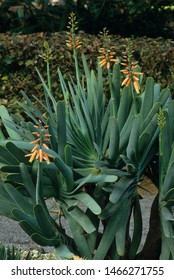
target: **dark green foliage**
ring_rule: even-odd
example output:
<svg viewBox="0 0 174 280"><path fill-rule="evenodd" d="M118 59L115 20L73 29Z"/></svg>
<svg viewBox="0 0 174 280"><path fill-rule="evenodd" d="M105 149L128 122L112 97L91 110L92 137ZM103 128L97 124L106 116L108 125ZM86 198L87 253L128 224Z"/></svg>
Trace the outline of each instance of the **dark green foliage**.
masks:
<svg viewBox="0 0 174 280"><path fill-rule="evenodd" d="M19 249L17 249L13 246L10 247L10 246L0 244L0 260L21 260L21 250Z"/></svg>
<svg viewBox="0 0 174 280"><path fill-rule="evenodd" d="M121 1L115 0L86 0L84 1L80 0L76 1L70 0L67 1L63 0L51 6L51 1L47 0L31 1L33 0L5 0L0 7L0 22L1 20L0 32L7 32L5 31L29 33L44 31L42 32L52 32L64 30L67 23L69 13L73 10L78 16L80 29L86 32L95 34L105 27L107 27L112 33L127 36L134 34L139 36L146 35L152 37L157 36L172 37L172 28L171 24L173 15L170 7L173 3L173 0L163 1L165 0L155 1L144 0L140 1L122 0ZM151 27L155 25L155 29Z"/></svg>
<svg viewBox="0 0 174 280"><path fill-rule="evenodd" d="M79 5L77 5L77 13L80 20L80 28L87 32L91 33L91 25L92 27L92 32L97 33L106 26L113 34L120 34L125 36L129 36L133 34L140 36L146 35L151 37L158 36L172 36L172 30L167 24L170 20L170 18L172 22L172 14L168 8L168 10L164 9L164 6L169 6L173 4L173 1L146 1L148 0L139 1L121 0L123 1L113 0L105 0L107 1L99 0L95 1L92 0L88 1L78 1ZM87 9L84 4L84 2L87 2ZM155 24L155 28L151 27Z"/></svg>
<svg viewBox="0 0 174 280"><path fill-rule="evenodd" d="M31 98L33 94L38 98L43 101L44 97L40 80L33 66L36 65L43 74L46 68L46 64L40 56L44 50L43 41L48 41L49 46L51 47L53 58L50 62L50 66L52 85L52 90L56 93L57 99L62 97L60 86L57 77L57 67L60 67L65 79L69 78L69 74L74 75L74 69L72 53L68 49L66 46L66 37L64 33L57 33L47 36L46 34L38 33L39 34L25 36L19 35L13 36L5 34L0 34L0 100L1 104L4 102L12 112L18 112L19 108L16 104L23 96L19 93L21 89L28 93ZM173 44L171 40L164 40L161 38L156 39L156 40L144 37L144 38L131 39L135 48L135 55L137 60L139 60L145 78L152 75L156 82L160 83L161 87L170 87L172 94L174 91L173 75L174 69L174 59ZM88 63L91 67L95 67L96 63L96 57L98 54L98 50L102 45L101 41L98 37L81 33L80 37L83 47L83 51L87 58ZM115 47L116 55L121 56L122 45L125 44L125 39L115 36L111 36L112 43ZM116 82L116 78L114 76L112 81Z"/></svg>
<svg viewBox="0 0 174 280"><path fill-rule="evenodd" d="M51 5L51 1L47 0L41 0L37 1L29 0L4 0L0 7L0 20L2 24L0 27L0 32L5 32L9 31L17 33L20 32L27 34L43 31L46 32L50 32L59 31L64 29L66 25L68 20L68 16L72 9L74 5L72 0L64 1L63 5L54 5L56 6Z"/></svg>

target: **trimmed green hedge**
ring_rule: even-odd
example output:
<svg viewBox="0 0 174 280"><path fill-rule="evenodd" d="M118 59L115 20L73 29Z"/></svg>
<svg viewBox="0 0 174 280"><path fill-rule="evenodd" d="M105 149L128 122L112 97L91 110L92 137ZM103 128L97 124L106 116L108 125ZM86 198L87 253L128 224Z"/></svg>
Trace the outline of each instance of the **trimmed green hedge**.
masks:
<svg viewBox="0 0 174 280"><path fill-rule="evenodd" d="M54 91L61 99L61 93L58 80L57 69L59 66L64 76L68 78L69 74L73 75L74 71L74 64L71 51L66 47L66 37L65 33L56 33L49 35L42 33L36 33L38 34L24 35L18 35L0 34L0 103L7 103L8 107L18 111L18 108L14 104L16 100L20 100L21 96L20 91L22 89L29 95L35 94L37 97L42 98L43 92L41 83L35 71L35 66L38 67L43 76L46 75L46 66L44 60L38 55L41 55L44 49L43 45L44 41L48 42L51 49L53 58L51 61L52 85ZM135 50L135 56L142 68L145 77L152 76L159 84L160 82L162 88L168 86L169 86L174 95L174 40L160 38L154 39L144 37L140 38L132 39ZM97 62L98 50L102 45L102 41L99 36L90 35L80 32L80 36L83 46L83 51L86 55L91 67L95 67ZM118 36L111 36L112 43L115 47L117 55L120 56L123 49L124 49L125 39Z"/></svg>

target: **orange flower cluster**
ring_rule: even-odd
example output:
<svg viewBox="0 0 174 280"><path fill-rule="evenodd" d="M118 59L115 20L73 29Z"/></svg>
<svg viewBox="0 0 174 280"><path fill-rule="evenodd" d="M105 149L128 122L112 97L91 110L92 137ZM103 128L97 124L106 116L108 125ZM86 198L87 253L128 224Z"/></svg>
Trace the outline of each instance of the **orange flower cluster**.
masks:
<svg viewBox="0 0 174 280"><path fill-rule="evenodd" d="M113 63L118 62L118 60L114 58L115 52L110 50L111 49L100 48L99 51L100 54L101 52L101 55L97 57L101 59L100 63L98 64L102 67L106 66L106 67L108 70L111 66L112 61Z"/></svg>
<svg viewBox="0 0 174 280"><path fill-rule="evenodd" d="M78 36L74 36L74 38L71 37L71 33L69 32L67 32L67 34L69 37L70 38L66 40L66 45L67 45L69 49L77 49L81 48L81 43Z"/></svg>
<svg viewBox="0 0 174 280"><path fill-rule="evenodd" d="M45 142L48 142L50 138L50 134L47 133L46 130L48 127L49 126L45 126L41 128L40 129L40 125L36 126L33 126L39 131L31 133L39 138L29 143L32 144L36 144L33 149L32 149L30 154L25 155L25 157L30 157L29 162L32 163L34 159L39 160L39 162L42 162L44 159L48 165L50 163L50 159L48 158L54 158L51 155L43 151L43 148L48 149L49 149ZM41 125L41 122L40 123Z"/></svg>
<svg viewBox="0 0 174 280"><path fill-rule="evenodd" d="M107 69L110 69L112 63L118 62L118 59L114 58L115 52L115 51L111 50L115 47L113 46L111 46L110 40L110 36L108 34L108 29L107 31L105 27L103 30L104 31L99 33L103 36L105 46L99 49L100 56L99 54L98 58L100 59L99 65L102 67L105 67L105 65Z"/></svg>
<svg viewBox="0 0 174 280"><path fill-rule="evenodd" d="M123 53L122 61L124 62L120 63L126 68L120 71L126 75L126 76L121 85L121 86L125 86L124 85L128 87L133 81L133 85L137 94L138 93L140 92L140 87L139 80L138 76L139 76L144 73L135 71L138 65L138 61L132 61L132 53L135 51L131 50L130 51L131 46L129 46L129 49L124 52Z"/></svg>
<svg viewBox="0 0 174 280"><path fill-rule="evenodd" d="M79 36L76 36L75 33L78 29L77 25L76 16L74 13L75 12L71 12L70 16L69 17L70 21L68 23L70 24L66 27L70 30L67 32L66 31L68 38L66 41L66 45L67 45L69 49L79 49L81 47L81 43L79 39Z"/></svg>

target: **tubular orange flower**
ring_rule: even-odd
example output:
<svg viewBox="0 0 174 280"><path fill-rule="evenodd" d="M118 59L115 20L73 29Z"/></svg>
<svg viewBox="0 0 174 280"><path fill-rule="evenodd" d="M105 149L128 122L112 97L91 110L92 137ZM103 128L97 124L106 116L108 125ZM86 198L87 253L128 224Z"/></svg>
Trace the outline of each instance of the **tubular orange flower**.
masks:
<svg viewBox="0 0 174 280"><path fill-rule="evenodd" d="M116 52L112 50L113 48L110 43L110 35L109 37L108 32L105 27L103 30L104 31L99 33L104 37L104 44L105 46L99 49L99 54L101 54L97 57L101 60L100 61L99 63L100 67L107 67L105 68L110 69L112 63L118 62L118 59L114 58L115 53Z"/></svg>
<svg viewBox="0 0 174 280"><path fill-rule="evenodd" d="M39 150L39 158L40 162L42 162L43 156L43 152L41 148Z"/></svg>
<svg viewBox="0 0 174 280"><path fill-rule="evenodd" d="M42 145L44 148L49 149L48 147L44 142Z"/></svg>
<svg viewBox="0 0 174 280"><path fill-rule="evenodd" d="M39 138L31 142L30 143L30 144L34 144L38 143L41 139L42 138Z"/></svg>
<svg viewBox="0 0 174 280"><path fill-rule="evenodd" d="M129 86L131 81L129 74L124 80L121 85L121 86L126 85L124 86Z"/></svg>
<svg viewBox="0 0 174 280"><path fill-rule="evenodd" d="M33 152L38 149L39 145L37 143L32 150L31 152Z"/></svg>
<svg viewBox="0 0 174 280"><path fill-rule="evenodd" d="M73 48L78 49L81 47L81 43L78 36L74 37L76 38L70 38L66 40L66 45L67 45L69 49L75 49Z"/></svg>
<svg viewBox="0 0 174 280"><path fill-rule="evenodd" d="M50 159L48 158L52 158L54 157L45 152L42 153L43 158L46 162L48 165L50 163Z"/></svg>
<svg viewBox="0 0 174 280"><path fill-rule="evenodd" d="M24 156L27 156L25 157L30 156L29 162L31 163L33 161L37 154L37 150L36 150L30 154Z"/></svg>
<svg viewBox="0 0 174 280"><path fill-rule="evenodd" d="M103 51L103 47L102 49L99 49L99 53L101 53L103 54L97 57L102 60L99 63L100 66L102 67L106 66L107 69L109 69L111 65L111 62L116 63L114 62L118 62L119 61L115 58L114 57L115 52L108 49L104 49Z"/></svg>
<svg viewBox="0 0 174 280"><path fill-rule="evenodd" d="M131 85L132 82L134 87L134 88L137 94L138 93L140 92L140 87L139 80L138 76L139 76L144 73L138 72L137 73L136 69L138 65L138 61L132 61L132 57L133 57L132 53L134 52L132 49L132 45L130 44L126 50L127 51L123 52L122 62L121 65L125 66L125 69L121 70L122 73L126 76L123 81L121 85L121 86L125 86L127 87Z"/></svg>
<svg viewBox="0 0 174 280"><path fill-rule="evenodd" d="M48 158L53 158L53 156L44 152L44 150L43 152L41 148L40 150L36 150L32 153L25 155L25 157L29 157L30 156L29 162L31 163L35 160L33 159L39 160L39 162L42 162L43 160L44 159L48 165L50 163L50 159Z"/></svg>
<svg viewBox="0 0 174 280"><path fill-rule="evenodd" d="M30 157L29 160L30 164L31 163L35 160L33 159L39 160L40 164L44 159L48 165L50 162L50 158L53 158L53 156L49 154L42 150L44 149L42 148L49 149L47 145L43 142L48 142L51 135L47 133L46 128L47 130L48 126L44 126L44 127L40 129L41 121L39 126L34 126L35 128L39 130L39 131L31 133L39 138L29 143L32 144L36 144L29 154L25 155L25 157Z"/></svg>

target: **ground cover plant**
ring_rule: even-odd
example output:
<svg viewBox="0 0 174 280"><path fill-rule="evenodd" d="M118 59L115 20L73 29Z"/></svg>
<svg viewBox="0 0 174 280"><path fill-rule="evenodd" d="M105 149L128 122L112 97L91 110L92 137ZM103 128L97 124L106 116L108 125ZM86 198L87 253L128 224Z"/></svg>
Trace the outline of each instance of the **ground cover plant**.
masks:
<svg viewBox="0 0 174 280"><path fill-rule="evenodd" d="M58 75L63 97L62 101L57 99L53 92L50 71L50 64L51 54L49 45L45 43L45 53L40 54L45 62L47 71L47 80L44 79L40 71L36 69L43 86L45 101L41 101L37 96L33 96L39 105L40 110L35 106L26 93L22 92L26 102L19 103L27 116L27 122L18 116L9 114L5 106L0 106L0 113L2 125L0 136L0 168L1 172L0 189L0 214L17 221L24 231L30 236L33 241L42 246L53 246L57 259L73 259L77 256L86 259L100 260L107 259L174 259L173 220L173 150L174 132L173 128L174 110L174 103L171 99L171 94L169 88L161 89L150 76L146 79L145 86L142 86L143 72L134 56L134 48L129 39L124 46L122 55L117 57L108 32L105 28L101 34L103 43L99 49L97 68L91 70L84 54L80 52L82 44L78 35L76 35L77 25L75 14L71 12L67 34L67 47L73 52L75 77L70 76L65 79L59 67ZM144 174L148 175L159 190L151 210L151 215L155 220L157 227L150 227L145 245L140 252L138 251L142 236L142 225L143 215L140 204L139 182ZM130 234L130 220L132 216L133 222L133 234ZM65 226L65 221L69 228L70 234ZM84 70L78 67L81 62Z"/></svg>
<svg viewBox="0 0 174 280"><path fill-rule="evenodd" d="M0 244L0 260L20 260L21 258L21 253L20 249L16 249L13 245L12 247L5 245Z"/></svg>

